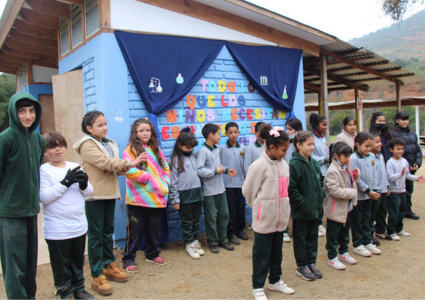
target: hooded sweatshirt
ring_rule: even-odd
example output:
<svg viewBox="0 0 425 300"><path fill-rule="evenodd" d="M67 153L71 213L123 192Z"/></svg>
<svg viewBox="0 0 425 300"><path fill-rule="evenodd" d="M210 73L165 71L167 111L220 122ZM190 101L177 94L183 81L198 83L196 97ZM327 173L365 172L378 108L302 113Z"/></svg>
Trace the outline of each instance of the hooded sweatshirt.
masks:
<svg viewBox="0 0 425 300"><path fill-rule="evenodd" d="M347 143L354 151L354 144L355 146L354 140L356 136L356 134L351 134L346 131L343 129L341 133L335 137L334 143L340 142L344 142Z"/></svg>
<svg viewBox="0 0 425 300"><path fill-rule="evenodd" d="M302 155L297 152L293 152L289 167L290 165L290 174L289 195L291 210L291 215L293 219L300 219L305 220L314 219L318 219L323 207L323 200L325 197L325 191L323 190L321 177L322 175L319 164L311 155L308 162Z"/></svg>
<svg viewBox="0 0 425 300"><path fill-rule="evenodd" d="M18 92L10 99L8 113L9 113L10 127L0 134L0 217L13 218L29 217L37 215L40 210L39 199L39 192L40 182L39 169L44 157L45 145L45 140L40 134L35 131L40 122L42 110L41 104L31 95L24 92ZM33 102L36 113L35 120L27 132L18 117L16 103L23 99Z"/></svg>

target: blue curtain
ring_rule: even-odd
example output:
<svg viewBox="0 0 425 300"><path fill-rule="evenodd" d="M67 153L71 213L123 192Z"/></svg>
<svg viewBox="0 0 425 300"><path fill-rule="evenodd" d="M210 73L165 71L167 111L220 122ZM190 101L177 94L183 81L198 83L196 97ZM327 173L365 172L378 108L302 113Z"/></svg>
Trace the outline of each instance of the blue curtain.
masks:
<svg viewBox="0 0 425 300"><path fill-rule="evenodd" d="M131 75L144 104L151 115L152 121L156 121L156 117L151 114L157 115L166 111L178 103L189 92L211 65L223 47L224 41L168 36L141 34L115 31L115 35L124 57Z"/></svg>
<svg viewBox="0 0 425 300"><path fill-rule="evenodd" d="M270 46L252 46L226 42L226 46L239 67L247 77L251 83L265 99L275 107L288 112L292 111L295 98L301 57L302 57L302 50L292 49Z"/></svg>

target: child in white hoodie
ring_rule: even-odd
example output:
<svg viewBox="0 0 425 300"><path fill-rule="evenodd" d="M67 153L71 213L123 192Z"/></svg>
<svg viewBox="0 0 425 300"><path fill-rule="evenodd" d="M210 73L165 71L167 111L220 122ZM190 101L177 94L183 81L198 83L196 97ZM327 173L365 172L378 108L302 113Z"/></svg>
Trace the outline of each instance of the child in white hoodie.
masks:
<svg viewBox="0 0 425 300"><path fill-rule="evenodd" d="M247 199L248 204L252 209L253 219L252 226L254 231L253 260L253 294L256 299L267 300L263 287L269 271L269 289L279 291L286 294L293 294L294 290L290 288L281 280L282 272L281 266L282 260L283 232L287 228L290 212L288 193L289 175L289 165L284 161L284 157L289 146L289 138L281 127L273 127L270 125L263 125L260 130L259 136L265 140L266 150L261 155L251 166L244 184L242 188L243 194Z"/></svg>

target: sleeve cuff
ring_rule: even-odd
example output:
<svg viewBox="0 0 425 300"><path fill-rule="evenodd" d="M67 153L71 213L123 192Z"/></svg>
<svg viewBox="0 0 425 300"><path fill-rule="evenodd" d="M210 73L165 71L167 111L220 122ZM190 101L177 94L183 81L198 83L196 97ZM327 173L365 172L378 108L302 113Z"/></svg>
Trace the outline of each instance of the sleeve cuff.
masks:
<svg viewBox="0 0 425 300"><path fill-rule="evenodd" d="M214 175L217 175L218 173L217 169L214 169Z"/></svg>
<svg viewBox="0 0 425 300"><path fill-rule="evenodd" d="M367 194L371 192L371 189L369 187L365 192L366 194L367 192Z"/></svg>
<svg viewBox="0 0 425 300"><path fill-rule="evenodd" d="M228 174L229 168L225 168L224 173L224 174Z"/></svg>

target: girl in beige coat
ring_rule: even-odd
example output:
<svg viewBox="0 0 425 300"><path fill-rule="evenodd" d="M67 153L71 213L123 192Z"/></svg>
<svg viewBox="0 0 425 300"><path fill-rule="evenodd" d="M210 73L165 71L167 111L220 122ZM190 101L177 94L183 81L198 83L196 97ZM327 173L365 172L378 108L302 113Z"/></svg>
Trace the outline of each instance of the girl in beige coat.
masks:
<svg viewBox="0 0 425 300"><path fill-rule="evenodd" d="M269 272L269 290L279 291L286 294L291 294L295 291L290 288L281 280L282 272L281 266L282 260L283 232L287 228L290 212L288 193L289 173L289 165L284 161L284 157L289 146L289 138L281 127L273 127L269 124L261 126L259 134L260 138L265 140L265 149L257 160L251 165L249 171L242 189L243 194L247 199L248 204L252 209L252 214L253 220L252 224L255 238L253 248L253 294L256 299L267 299L264 292L264 287L265 281Z"/></svg>
<svg viewBox="0 0 425 300"><path fill-rule="evenodd" d="M357 123L356 119L350 116L347 117L343 119L343 128L342 132L338 135L336 137L334 143L340 142L344 142L347 143L354 151L354 145L355 145L354 141L356 134L357 127Z"/></svg>
<svg viewBox="0 0 425 300"><path fill-rule="evenodd" d="M324 188L326 193L326 197L324 201L324 213L327 218L327 232L326 237L327 239L326 248L328 252L328 265L338 270L345 270L346 267L340 260L352 265L357 261L348 254L349 236L351 221L351 211L357 204L357 189L356 182L360 176L360 172L357 168L352 171L349 166L350 157L353 151L351 147L346 142L337 142L332 149L332 161L324 180ZM339 250L339 258L337 255Z"/></svg>

